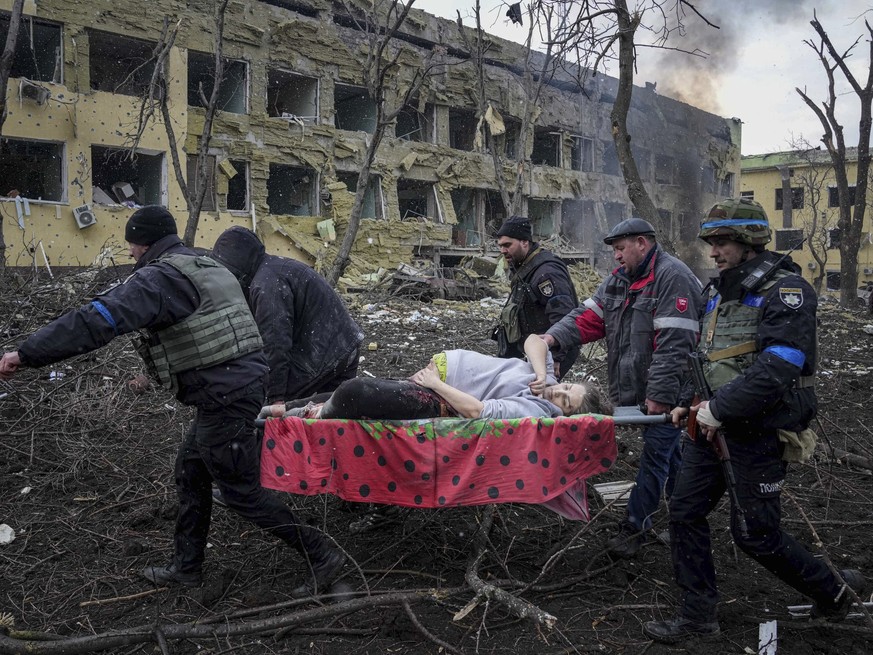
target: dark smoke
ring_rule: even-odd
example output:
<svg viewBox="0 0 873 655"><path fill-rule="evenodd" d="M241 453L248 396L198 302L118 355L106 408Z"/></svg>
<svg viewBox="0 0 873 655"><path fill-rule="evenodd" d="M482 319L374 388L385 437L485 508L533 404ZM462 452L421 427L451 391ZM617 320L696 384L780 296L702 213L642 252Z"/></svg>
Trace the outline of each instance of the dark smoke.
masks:
<svg viewBox="0 0 873 655"><path fill-rule="evenodd" d="M709 112L720 114L718 91L722 77L735 72L740 53L747 47L762 47L744 41L744 33L753 25L757 33L769 34L771 39L778 40L781 27L812 21L815 4L812 0L704 0L693 4L707 20L717 25L719 29L709 26L698 16L686 9L682 16L683 30L673 29L664 46L690 52L706 53L704 57L691 55L671 50L656 50L638 47L638 56L645 61L645 69L657 72L655 81L659 92ZM643 16L643 23L654 29L659 28L653 22L661 17L653 11ZM642 27L637 34L638 44L648 37ZM667 21L671 28L676 28L677 22L675 15ZM658 35L651 31L648 35L649 43ZM761 57L767 57L767 51L762 48ZM806 47L798 42L797 47Z"/></svg>

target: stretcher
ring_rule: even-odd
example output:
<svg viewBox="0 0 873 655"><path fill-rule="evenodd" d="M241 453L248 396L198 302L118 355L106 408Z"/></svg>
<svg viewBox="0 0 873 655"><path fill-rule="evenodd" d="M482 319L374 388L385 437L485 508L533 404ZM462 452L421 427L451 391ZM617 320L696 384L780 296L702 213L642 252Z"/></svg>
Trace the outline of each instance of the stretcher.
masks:
<svg viewBox="0 0 873 655"><path fill-rule="evenodd" d="M282 418L259 421L264 427L261 461L261 483L266 488L303 495L332 494L349 501L426 508L454 507L506 502L542 504L570 519L588 520L585 479L608 470L616 458L615 424L665 423L669 416L649 416L626 411L610 416L592 414L555 418L526 418L501 420L448 418L405 421Z"/></svg>

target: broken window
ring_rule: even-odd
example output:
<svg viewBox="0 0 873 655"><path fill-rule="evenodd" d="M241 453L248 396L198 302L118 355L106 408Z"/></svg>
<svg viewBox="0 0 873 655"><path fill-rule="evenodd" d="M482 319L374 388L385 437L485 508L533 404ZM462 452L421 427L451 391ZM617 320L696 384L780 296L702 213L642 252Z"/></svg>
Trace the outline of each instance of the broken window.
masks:
<svg viewBox="0 0 873 655"><path fill-rule="evenodd" d="M740 193L740 197L741 199L745 199L750 201L754 201L754 190L748 190L746 191L741 191Z"/></svg>
<svg viewBox="0 0 873 655"><path fill-rule="evenodd" d="M468 109L451 108L449 111L449 144L451 148L468 151L472 151L474 148L477 123L475 111Z"/></svg>
<svg viewBox="0 0 873 655"><path fill-rule="evenodd" d="M621 174L620 165L614 141L602 141L603 151L602 172L607 175L620 176Z"/></svg>
<svg viewBox="0 0 873 655"><path fill-rule="evenodd" d="M841 229L839 228L828 229L828 249L839 249L841 244Z"/></svg>
<svg viewBox="0 0 873 655"><path fill-rule="evenodd" d="M791 187L792 201L792 209L802 209L804 206L804 191L803 187ZM783 210L783 189L778 187L775 191L775 206L776 210Z"/></svg>
<svg viewBox="0 0 873 655"><path fill-rule="evenodd" d="M531 155L531 162L535 165L542 165L556 167L561 166L561 132L553 127L547 127L543 128L535 128L533 142L533 147Z"/></svg>
<svg viewBox="0 0 873 655"><path fill-rule="evenodd" d="M788 251L802 248L804 241L803 229L781 229L776 231L775 246L775 250L782 251Z"/></svg>
<svg viewBox="0 0 873 655"><path fill-rule="evenodd" d="M837 186L828 186L828 208L835 208L839 207L839 196ZM848 189L849 193L849 205L854 207L856 195L855 196L856 189L856 185L849 185Z"/></svg>
<svg viewBox="0 0 873 655"><path fill-rule="evenodd" d="M245 61L225 59L223 64L224 73L219 89L217 109L238 114L245 114L247 110L247 65ZM215 55L189 51L188 56L188 106L205 107L201 97L201 93L209 102L213 89L215 62Z"/></svg>
<svg viewBox="0 0 873 655"><path fill-rule="evenodd" d="M836 291L840 290L841 282L841 271L826 271L826 288L831 291Z"/></svg>
<svg viewBox="0 0 873 655"><path fill-rule="evenodd" d="M30 200L40 200L61 202L65 200L66 183L64 177L64 143L6 138L0 138L0 196L10 198L21 196Z"/></svg>
<svg viewBox="0 0 873 655"><path fill-rule="evenodd" d="M218 163L218 176L215 180L220 203L227 211L248 211L250 207L249 194L250 185L249 168L248 162L243 160L227 159ZM224 202L220 202L223 196Z"/></svg>
<svg viewBox="0 0 873 655"><path fill-rule="evenodd" d="M703 192L709 194L714 194L716 189L716 185L715 170L710 166L705 166L701 168L701 187Z"/></svg>
<svg viewBox="0 0 873 655"><path fill-rule="evenodd" d="M312 169L285 164L271 163L269 169L269 177L267 183L268 196L267 201L270 214L284 214L296 216L319 216L317 189L317 173Z"/></svg>
<svg viewBox="0 0 873 655"><path fill-rule="evenodd" d="M426 104L423 111L418 110L417 106L414 102L404 106L397 117L395 129L395 136L400 139L408 141L434 143L434 105Z"/></svg>
<svg viewBox="0 0 873 655"><path fill-rule="evenodd" d="M376 104L370 96L366 88L337 83L334 88L335 125L337 129L356 131L363 131L371 134L375 131L376 115Z"/></svg>
<svg viewBox="0 0 873 655"><path fill-rule="evenodd" d="M91 150L92 182L93 186L92 193L93 202L97 204L123 204L129 206L164 205L166 184L163 153L152 153L138 149L132 158L129 150L102 146L92 145Z"/></svg>
<svg viewBox="0 0 873 655"><path fill-rule="evenodd" d="M675 174L675 162L674 158L668 155L657 154L655 158L655 180L657 183L670 185L674 184Z"/></svg>
<svg viewBox="0 0 873 655"><path fill-rule="evenodd" d="M567 239L575 246L593 243L594 239L592 232L595 219L594 203L590 200L578 199L570 199L562 201L561 214L561 235Z"/></svg>
<svg viewBox="0 0 873 655"><path fill-rule="evenodd" d="M477 204L477 189L462 187L451 190L450 194L458 223L453 228L453 244L460 246L473 246L481 244L482 239L478 229Z"/></svg>
<svg viewBox="0 0 873 655"><path fill-rule="evenodd" d="M92 90L127 95L138 96L146 94L152 77L155 63L153 55L155 44L128 37L93 30L89 32L89 59L90 85Z"/></svg>
<svg viewBox="0 0 873 655"><path fill-rule="evenodd" d="M494 236L499 228L508 216L507 211L502 199L500 192L489 190L485 192L484 211L484 217L485 237L490 238Z"/></svg>
<svg viewBox="0 0 873 655"><path fill-rule="evenodd" d="M584 172L593 172L593 139L576 135L573 134L571 148L571 166L572 170Z"/></svg>
<svg viewBox="0 0 873 655"><path fill-rule="evenodd" d="M406 179L399 179L397 183L397 193L400 218L404 220L432 220L436 222L441 222L433 184L429 182Z"/></svg>
<svg viewBox="0 0 873 655"><path fill-rule="evenodd" d="M362 218L379 219L383 218L384 214L382 209L383 205L382 198L382 191L379 177L371 174L369 178L366 192L364 196L361 216ZM358 173L354 172L337 172L337 179L345 184L349 192L356 193L358 180Z"/></svg>
<svg viewBox="0 0 873 655"><path fill-rule="evenodd" d="M560 206L557 201L533 198L528 199L528 215L532 223L534 235L538 237L549 237L558 233L559 229Z"/></svg>
<svg viewBox="0 0 873 655"><path fill-rule="evenodd" d="M206 211L215 211L216 207L215 186L215 167L216 157L209 154L206 158L206 183L207 189L201 206L201 210ZM197 165L200 157L196 155L189 155L187 159L187 183L190 192L196 194L199 188L199 179L197 173Z"/></svg>
<svg viewBox="0 0 873 655"><path fill-rule="evenodd" d="M318 123L318 100L319 82L317 78L301 75L278 69L268 69L267 96L267 107L268 117L294 118L309 124Z"/></svg>
<svg viewBox="0 0 873 655"><path fill-rule="evenodd" d="M504 154L506 158L516 160L522 157L522 144L520 140L521 122L514 119L505 119L504 124L506 130L504 136Z"/></svg>
<svg viewBox="0 0 873 655"><path fill-rule="evenodd" d="M61 83L63 66L61 26L37 20L30 16L23 16L20 21L15 55L12 62L10 78L26 78L33 81ZM9 31L10 15L6 13L0 13L0 43L5 43Z"/></svg>

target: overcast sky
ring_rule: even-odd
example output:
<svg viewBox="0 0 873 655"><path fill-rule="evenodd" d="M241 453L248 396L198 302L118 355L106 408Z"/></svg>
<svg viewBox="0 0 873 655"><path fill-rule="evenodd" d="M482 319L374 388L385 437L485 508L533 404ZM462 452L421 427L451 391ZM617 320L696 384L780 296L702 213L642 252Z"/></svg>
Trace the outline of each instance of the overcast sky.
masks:
<svg viewBox="0 0 873 655"><path fill-rule="evenodd" d="M802 41L817 37L810 23L814 10L839 51L845 51L857 38L861 37L850 63L857 80L862 86L866 83L870 49L863 11L870 10L871 2L863 0L698 0L694 5L721 29L710 28L693 16L688 16L685 40L674 41L676 47L692 50L696 47L710 54L704 59L645 48L638 49L638 70L635 83L655 82L660 92L726 117L739 117L743 123L742 154L754 154L791 149L791 142L802 137L818 146L823 131L818 119L800 98L794 87L805 88L809 96L819 103L826 98L827 88L826 76L815 52ZM499 0L481 0L484 30L505 38L523 42L528 28L511 24L505 17L506 3ZM844 127L847 146L857 146L859 101L844 82L838 89L837 114ZM440 16L455 18L459 9L466 25L472 25L472 0L416 0L415 7ZM873 10L865 16L873 23ZM614 66L609 74L618 74Z"/></svg>

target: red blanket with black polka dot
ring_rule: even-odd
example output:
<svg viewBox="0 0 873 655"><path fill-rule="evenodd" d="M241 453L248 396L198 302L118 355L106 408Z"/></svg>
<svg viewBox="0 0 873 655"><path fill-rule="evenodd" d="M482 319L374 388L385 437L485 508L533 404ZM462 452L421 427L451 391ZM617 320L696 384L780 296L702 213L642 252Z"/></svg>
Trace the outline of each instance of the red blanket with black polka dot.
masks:
<svg viewBox="0 0 873 655"><path fill-rule="evenodd" d="M616 457L613 418L599 415L582 415L573 417L497 420L452 418L394 422L335 419L317 420L296 418L270 419L266 421L261 463L261 482L266 488L307 495L330 493L350 501L428 508L460 506L509 502L543 504L571 519L588 520L584 480L608 469Z"/></svg>

